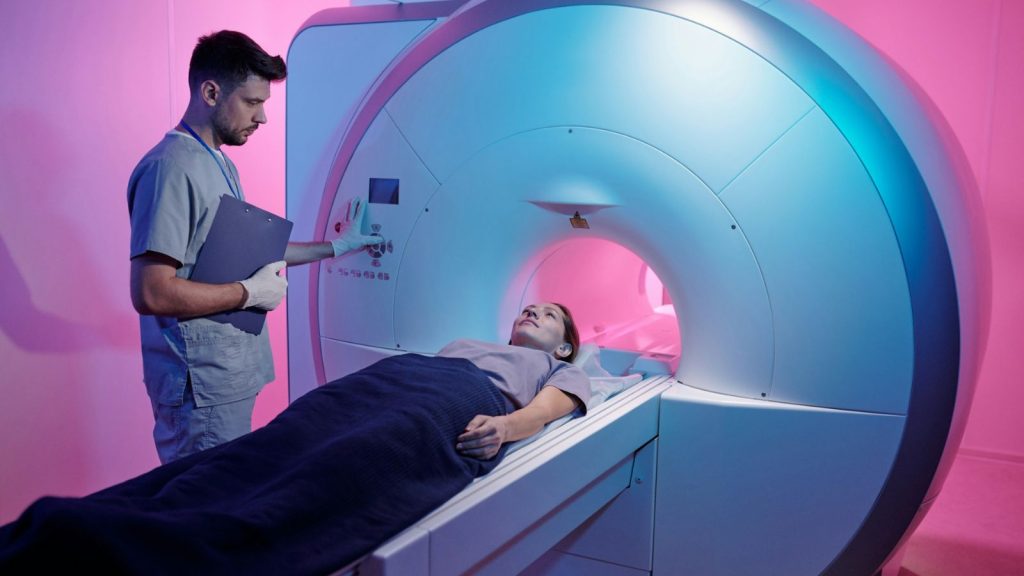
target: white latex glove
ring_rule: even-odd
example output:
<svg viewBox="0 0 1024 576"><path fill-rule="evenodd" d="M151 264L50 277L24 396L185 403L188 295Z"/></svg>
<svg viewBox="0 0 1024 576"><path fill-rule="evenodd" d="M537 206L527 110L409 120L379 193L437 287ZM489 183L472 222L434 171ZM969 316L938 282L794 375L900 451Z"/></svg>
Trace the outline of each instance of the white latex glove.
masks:
<svg viewBox="0 0 1024 576"><path fill-rule="evenodd" d="M265 265L247 279L240 282L248 294L243 308L253 307L265 310L273 310L278 306L285 295L287 286L287 280L278 275L279 271L286 267L286 262L282 260Z"/></svg>
<svg viewBox="0 0 1024 576"><path fill-rule="evenodd" d="M372 236L361 234L365 209L365 205L359 197L353 199L350 203L346 219L347 225L340 237L331 241L335 257L350 251L357 250L369 245L378 244L382 239L378 236Z"/></svg>

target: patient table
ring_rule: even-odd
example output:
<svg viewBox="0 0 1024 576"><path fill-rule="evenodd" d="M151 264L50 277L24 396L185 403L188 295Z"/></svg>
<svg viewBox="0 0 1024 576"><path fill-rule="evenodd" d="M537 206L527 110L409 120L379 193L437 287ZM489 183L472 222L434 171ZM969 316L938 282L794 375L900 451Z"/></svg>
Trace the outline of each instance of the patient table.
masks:
<svg viewBox="0 0 1024 576"><path fill-rule="evenodd" d="M608 549L600 558L650 571L650 556L642 551L644 539L649 543L653 535L654 459L660 393L668 387L669 378L662 376L645 381L581 419L573 420L519 451L510 454L493 472L479 479L452 500L380 548L360 565L359 574L457 574L464 573L513 574L521 571L614 500L622 499L622 510L604 529L625 531L640 553L631 555L620 549ZM611 509L604 512L610 516L617 513Z"/></svg>

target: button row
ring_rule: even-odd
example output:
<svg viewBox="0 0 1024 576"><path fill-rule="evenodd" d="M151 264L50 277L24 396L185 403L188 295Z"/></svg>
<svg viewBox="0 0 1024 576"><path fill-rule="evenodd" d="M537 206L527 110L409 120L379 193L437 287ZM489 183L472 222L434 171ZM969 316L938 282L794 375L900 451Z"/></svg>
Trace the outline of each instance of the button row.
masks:
<svg viewBox="0 0 1024 576"><path fill-rule="evenodd" d="M374 279L387 281L390 280L390 274L386 272L377 272L368 270L364 270L344 268L338 268L337 271L342 277L349 277L369 279ZM328 273L332 272L329 268Z"/></svg>

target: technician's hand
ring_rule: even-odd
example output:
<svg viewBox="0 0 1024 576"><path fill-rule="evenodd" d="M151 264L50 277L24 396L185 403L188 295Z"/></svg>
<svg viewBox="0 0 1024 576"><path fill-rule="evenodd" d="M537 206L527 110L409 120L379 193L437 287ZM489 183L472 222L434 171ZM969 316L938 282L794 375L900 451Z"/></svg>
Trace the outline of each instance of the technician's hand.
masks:
<svg viewBox="0 0 1024 576"><path fill-rule="evenodd" d="M272 310L278 306L285 295L288 281L277 273L286 266L286 262L282 260L268 264L258 270L249 278L240 282L248 293L243 308L249 308L253 307L265 310Z"/></svg>
<svg viewBox="0 0 1024 576"><path fill-rule="evenodd" d="M498 454L500 447L507 436L507 428L505 418L501 416L476 415L467 425L465 430L457 439L456 450L466 456L484 460L490 459Z"/></svg>
<svg viewBox="0 0 1024 576"><path fill-rule="evenodd" d="M347 225L344 231L340 237L331 241L335 257L347 252L360 249L365 246L379 243L381 239L377 236L363 235L361 231L364 217L365 205L361 199L357 197L351 201L346 219Z"/></svg>

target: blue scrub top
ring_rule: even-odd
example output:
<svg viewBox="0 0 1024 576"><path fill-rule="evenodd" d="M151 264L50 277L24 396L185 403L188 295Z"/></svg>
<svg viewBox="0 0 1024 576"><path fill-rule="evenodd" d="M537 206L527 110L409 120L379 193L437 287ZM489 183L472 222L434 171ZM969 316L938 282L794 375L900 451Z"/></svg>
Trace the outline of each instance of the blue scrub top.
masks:
<svg viewBox="0 0 1024 576"><path fill-rule="evenodd" d="M187 377L191 377L194 398L196 406L209 406L235 401L255 395L268 382L275 379L267 329L255 336L230 325L203 319L178 320L172 317L140 315L140 326L145 384L152 401L173 406L182 404ZM232 193L219 166L203 146L188 134L171 131L141 160L131 175L128 190L128 203L131 222L130 258L150 252L163 254L181 263L175 274L181 278L189 278L198 253L207 236L222 195ZM237 169L226 155L221 155L227 173L242 196Z"/></svg>

